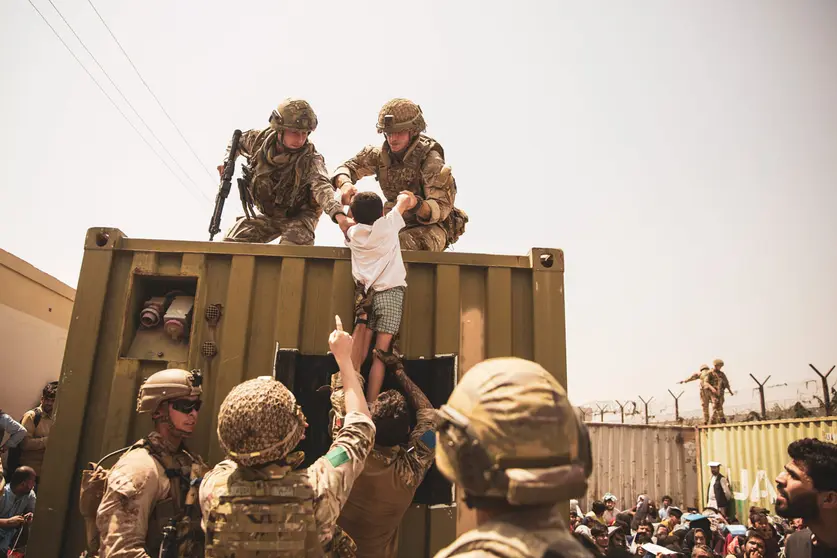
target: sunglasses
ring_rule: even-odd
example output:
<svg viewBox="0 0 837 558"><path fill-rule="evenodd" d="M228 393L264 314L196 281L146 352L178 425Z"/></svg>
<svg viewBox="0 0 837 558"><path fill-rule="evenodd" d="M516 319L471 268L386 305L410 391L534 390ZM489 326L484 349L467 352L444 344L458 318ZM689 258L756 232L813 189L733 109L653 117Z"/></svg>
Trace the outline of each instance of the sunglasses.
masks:
<svg viewBox="0 0 837 558"><path fill-rule="evenodd" d="M202 400L193 400L179 399L170 402L171 408L180 412L184 414L190 414L193 410L199 412L202 404Z"/></svg>

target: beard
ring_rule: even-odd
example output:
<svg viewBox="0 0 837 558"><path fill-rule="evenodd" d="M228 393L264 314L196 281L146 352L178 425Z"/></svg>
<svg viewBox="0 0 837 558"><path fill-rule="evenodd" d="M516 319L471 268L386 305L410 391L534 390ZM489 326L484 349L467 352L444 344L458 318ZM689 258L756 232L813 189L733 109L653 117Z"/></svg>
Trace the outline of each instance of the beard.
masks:
<svg viewBox="0 0 837 558"><path fill-rule="evenodd" d="M804 493L796 496L792 499L780 491L779 494L784 500L784 505L780 504L778 499L775 505L775 510L778 515L785 518L801 518L807 521L818 520L820 512L817 500L817 494L813 492Z"/></svg>

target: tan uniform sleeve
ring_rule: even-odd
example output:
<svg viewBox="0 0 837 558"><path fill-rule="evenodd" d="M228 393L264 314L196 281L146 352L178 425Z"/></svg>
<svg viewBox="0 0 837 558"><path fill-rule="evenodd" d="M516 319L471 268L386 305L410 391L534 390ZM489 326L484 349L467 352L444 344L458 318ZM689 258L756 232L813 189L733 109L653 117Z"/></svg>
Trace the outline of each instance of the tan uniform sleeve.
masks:
<svg viewBox="0 0 837 558"><path fill-rule="evenodd" d="M154 503L166 495L168 488L164 483L156 463L145 450L131 450L114 467L110 472L105 493L98 509L96 523L101 535L100 558L150 558L144 548L146 540L149 519Z"/></svg>
<svg viewBox="0 0 837 558"><path fill-rule="evenodd" d="M308 167L309 170L304 182L310 185L312 195L317 202L334 222L336 214L343 213L343 207L335 198L334 188L328 178L323 156L317 152L313 157L311 163Z"/></svg>
<svg viewBox="0 0 837 558"><path fill-rule="evenodd" d="M22 442L22 449L29 451L45 449L48 439L45 437L35 438L36 428L34 422L34 411L28 411L24 416L21 424L26 430L26 435Z"/></svg>
<svg viewBox="0 0 837 558"><path fill-rule="evenodd" d="M443 158L437 151L431 151L426 158L422 166L421 173L425 196L425 202L430 208L431 214L429 218L424 219L417 215L418 221L425 224L431 224L443 221L448 217L454 205L455 195L452 186L453 180L450 174L450 168L446 166Z"/></svg>
<svg viewBox="0 0 837 558"><path fill-rule="evenodd" d="M417 414L417 424L410 436L408 450L399 456L398 470L399 476L409 488L415 487L419 485L434 461L436 437L436 413L434 409L418 409Z"/></svg>
<svg viewBox="0 0 837 558"><path fill-rule="evenodd" d="M365 177L375 175L379 166L380 154L380 148L373 146L367 146L352 158L348 160L336 169L332 175L332 183L337 187L341 186L337 182L338 177L341 175L347 175L353 183Z"/></svg>
<svg viewBox="0 0 837 558"><path fill-rule="evenodd" d="M239 140L239 150L238 154L246 157L249 159L252 155L256 138L261 134L262 130L248 130L250 131L243 132ZM226 148L224 158L222 163L228 159L231 147L231 142L229 142Z"/></svg>
<svg viewBox="0 0 837 558"><path fill-rule="evenodd" d="M315 516L320 542L326 544L331 540L334 526L347 499L354 483L363 470L366 459L374 444L375 426L370 418L357 412L351 412L346 415L343 426L338 432L327 454L319 459L307 469L308 475L315 492Z"/></svg>

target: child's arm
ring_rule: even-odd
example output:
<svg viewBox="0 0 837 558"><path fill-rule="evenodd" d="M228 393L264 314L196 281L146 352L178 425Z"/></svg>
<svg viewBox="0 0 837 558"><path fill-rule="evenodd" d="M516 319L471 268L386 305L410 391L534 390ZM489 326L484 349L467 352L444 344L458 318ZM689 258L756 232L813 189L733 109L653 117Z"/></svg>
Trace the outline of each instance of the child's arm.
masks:
<svg viewBox="0 0 837 558"><path fill-rule="evenodd" d="M418 201L416 197L412 192L406 191L402 191L398 195L394 210L403 215L404 212L411 209L417 205Z"/></svg>

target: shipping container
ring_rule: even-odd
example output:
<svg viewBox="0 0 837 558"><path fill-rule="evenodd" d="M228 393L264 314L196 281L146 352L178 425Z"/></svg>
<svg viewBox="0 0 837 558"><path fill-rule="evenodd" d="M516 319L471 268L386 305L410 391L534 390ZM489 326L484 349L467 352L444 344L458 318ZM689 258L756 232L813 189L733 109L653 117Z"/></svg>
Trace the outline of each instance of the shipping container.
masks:
<svg viewBox="0 0 837 558"><path fill-rule="evenodd" d="M58 379L75 297L75 290L10 253L0 249L0 381L3 387L0 408L16 420L20 420L24 412L38 405L43 388L46 383Z"/></svg>
<svg viewBox="0 0 837 558"><path fill-rule="evenodd" d="M594 464L586 497L580 504L585 512L589 511L594 500L601 500L608 491L618 498L616 507L621 510L633 508L640 494L646 494L659 505L664 495L672 496L675 506L696 506L698 502L696 460L696 430L692 427L618 424L604 423L586 423L590 433Z"/></svg>
<svg viewBox="0 0 837 558"><path fill-rule="evenodd" d="M707 463L713 461L721 462L721 472L730 482L734 497L737 518L743 522L748 517L750 506L764 507L772 511L776 496L775 479L789 460L787 448L791 442L806 438L817 438L824 441L837 442L837 417L828 418L800 419L704 426L698 428L700 498L702 506L706 504L708 493L708 483L711 477Z"/></svg>
<svg viewBox="0 0 837 558"><path fill-rule="evenodd" d="M116 229L89 229L62 369L55 423L45 462L29 553L40 558L77 557L84 545L83 523L77 509L80 469L109 452L129 444L152 430L149 416L134 414L137 391L145 376L167 367L200 368L204 375L204 408L189 446L214 464L223 458L216 436L217 411L225 395L241 381L270 373L293 389L311 424L303 446L310 461L328 447L326 428L328 399L316 391L337 368L327 351L335 313L347 324L352 324L353 290L350 256L345 248L289 246L131 239ZM566 387L566 358L563 278L564 262L561 250L535 248L526 256L412 252L404 252L408 284L400 340L406 371L427 393L434 405L443 404L459 377L475 364L488 357L517 356L539 362ZM402 556L428 556L474 525L473 512L453 501L452 488L433 468L417 492L415 502L403 524Z"/></svg>

